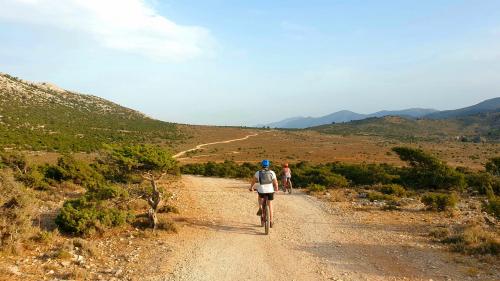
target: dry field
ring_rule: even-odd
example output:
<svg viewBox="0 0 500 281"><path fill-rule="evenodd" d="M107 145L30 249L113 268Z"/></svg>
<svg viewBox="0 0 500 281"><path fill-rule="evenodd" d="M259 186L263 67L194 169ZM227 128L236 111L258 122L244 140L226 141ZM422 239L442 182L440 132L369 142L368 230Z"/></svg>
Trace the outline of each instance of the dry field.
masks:
<svg viewBox="0 0 500 281"><path fill-rule="evenodd" d="M391 152L391 147L403 145L418 147L431 152L453 166L465 166L480 170L487 159L500 154L500 144L488 143L468 143L455 141L437 142L425 142L409 143L391 139L385 139L380 137L328 135L310 131L258 130L241 129L235 128L198 127L192 129L192 137L184 144L175 148L176 152L195 147L199 144L244 137L256 132L260 135L245 140L222 144L216 144L204 147L198 150L187 153L177 159L183 163L232 160L238 162L257 162L264 158L268 158L280 162L289 162L308 161L316 163L339 161L353 163L388 163L401 165L402 163L395 154Z"/></svg>

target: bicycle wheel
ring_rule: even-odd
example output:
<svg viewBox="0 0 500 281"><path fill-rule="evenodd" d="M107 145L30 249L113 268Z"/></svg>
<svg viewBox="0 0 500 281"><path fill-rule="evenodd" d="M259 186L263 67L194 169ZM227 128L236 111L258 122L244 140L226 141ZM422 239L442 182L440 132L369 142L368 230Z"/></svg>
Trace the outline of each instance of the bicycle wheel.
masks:
<svg viewBox="0 0 500 281"><path fill-rule="evenodd" d="M292 192L293 187L292 183L290 179L288 179L288 191L290 195Z"/></svg>
<svg viewBox="0 0 500 281"><path fill-rule="evenodd" d="M266 199L266 204L265 211L266 209L265 216L265 234L267 235L269 234L270 224L270 209Z"/></svg>

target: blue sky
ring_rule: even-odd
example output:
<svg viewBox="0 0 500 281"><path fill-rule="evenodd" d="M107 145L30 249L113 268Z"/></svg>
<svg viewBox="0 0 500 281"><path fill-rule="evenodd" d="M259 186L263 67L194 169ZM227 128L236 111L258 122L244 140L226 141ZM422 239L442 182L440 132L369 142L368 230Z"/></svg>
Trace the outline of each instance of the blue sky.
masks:
<svg viewBox="0 0 500 281"><path fill-rule="evenodd" d="M0 71L34 81L48 81L67 89L100 96L162 120L184 123L228 125L251 125L275 121L293 116L319 116L344 109L365 113L386 109L417 107L449 109L470 105L500 95L500 1L448 1L442 0L420 1L241 1L207 0L202 1L80 0L0 0Z"/></svg>

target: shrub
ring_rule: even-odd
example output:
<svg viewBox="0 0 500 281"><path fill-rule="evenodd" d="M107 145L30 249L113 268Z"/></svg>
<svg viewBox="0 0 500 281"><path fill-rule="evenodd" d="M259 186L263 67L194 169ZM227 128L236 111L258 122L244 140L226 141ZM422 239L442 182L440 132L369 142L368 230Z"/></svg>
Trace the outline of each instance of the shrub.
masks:
<svg viewBox="0 0 500 281"><path fill-rule="evenodd" d="M478 192L479 194L486 195L490 195L494 194L493 186L496 184L494 176L486 172L469 172L465 174L467 185Z"/></svg>
<svg viewBox="0 0 500 281"><path fill-rule="evenodd" d="M11 168L15 170L17 172L25 173L27 168L27 163L25 155L21 153L17 152L4 152L0 153L0 162L2 166L6 166Z"/></svg>
<svg viewBox="0 0 500 281"><path fill-rule="evenodd" d="M97 201L106 200L117 198L128 198L129 195L127 191L121 187L116 185L109 185L111 186L96 187L98 188L94 187L93 188L89 190L86 196L89 199Z"/></svg>
<svg viewBox="0 0 500 281"><path fill-rule="evenodd" d="M384 194L391 195L398 197L402 197L406 195L406 190L401 186L397 184L386 184L388 185L384 185L380 186L379 190Z"/></svg>
<svg viewBox="0 0 500 281"><path fill-rule="evenodd" d="M390 165L386 164L350 164L344 163L337 162L326 165L331 169L332 172L342 175L350 181L355 185L363 185L386 184L395 182L399 177L398 173L398 169Z"/></svg>
<svg viewBox="0 0 500 281"><path fill-rule="evenodd" d="M157 227L157 229L163 230L169 232L177 233L178 231L177 227L176 226L173 222L165 220L166 219L161 219L158 224Z"/></svg>
<svg viewBox="0 0 500 281"><path fill-rule="evenodd" d="M29 238L33 229L32 226L33 214L35 213L34 209L37 205L37 201L30 191L15 181L10 173L2 171L0 174L0 250L11 250L14 252L18 252L18 245L23 241Z"/></svg>
<svg viewBox="0 0 500 281"><path fill-rule="evenodd" d="M453 251L470 254L483 254L500 255L500 241L497 235L486 231L479 226L469 226L455 229L453 233L441 240L444 243L451 244L451 248Z"/></svg>
<svg viewBox="0 0 500 281"><path fill-rule="evenodd" d="M500 176L500 157L496 157L491 159L486 163L485 167L487 172L495 176Z"/></svg>
<svg viewBox="0 0 500 281"><path fill-rule="evenodd" d="M106 205L106 202L97 200L94 195L86 195L79 198L66 201L55 221L59 228L63 232L81 235L91 235L97 231L101 231L107 228L121 225L126 222L130 215L126 212Z"/></svg>
<svg viewBox="0 0 500 281"><path fill-rule="evenodd" d="M483 207L484 211L493 215L498 219L500 219L500 198L496 196L492 196L494 197L490 197L484 205Z"/></svg>
<svg viewBox="0 0 500 281"><path fill-rule="evenodd" d="M393 196L385 194L375 191L369 191L367 195L367 199L371 201L371 202L376 201L395 201L395 199Z"/></svg>
<svg viewBox="0 0 500 281"><path fill-rule="evenodd" d="M16 180L21 181L25 186L38 190L47 190L50 186L48 182L46 180L43 174L37 169L31 169L26 173L17 173L16 176Z"/></svg>
<svg viewBox="0 0 500 281"><path fill-rule="evenodd" d="M455 207L455 206L457 202L457 198L455 194L451 193L452 194L436 193L427 193L422 196L421 201L427 208L431 210L444 211L449 209Z"/></svg>
<svg viewBox="0 0 500 281"><path fill-rule="evenodd" d="M177 207L170 205L165 205L159 209L158 212L159 213L172 213L179 214L179 211Z"/></svg>
<svg viewBox="0 0 500 281"><path fill-rule="evenodd" d="M401 181L404 185L411 186L418 189L426 189L430 188L435 189L454 189L461 190L466 186L465 178L463 174L450 167L440 160L433 156L419 149L404 147L396 147L392 150L397 153L402 161L408 162L409 167L402 170L400 174L401 176Z"/></svg>
<svg viewBox="0 0 500 281"><path fill-rule="evenodd" d="M307 188L309 192L322 192L326 190L325 186L318 184L312 184L307 187Z"/></svg>

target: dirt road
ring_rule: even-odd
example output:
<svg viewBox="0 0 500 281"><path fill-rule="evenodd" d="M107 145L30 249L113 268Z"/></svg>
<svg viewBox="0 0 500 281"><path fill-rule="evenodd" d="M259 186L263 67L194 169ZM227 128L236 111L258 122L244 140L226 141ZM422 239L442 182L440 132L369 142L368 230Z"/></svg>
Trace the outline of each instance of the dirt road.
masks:
<svg viewBox="0 0 500 281"><path fill-rule="evenodd" d="M239 141L245 140L251 137L257 136L259 134L257 133L253 134L251 134L241 138L232 139L228 140L214 142L201 144L196 146L196 147L186 150L180 152L174 155L173 158L178 158L183 155L191 151L194 151L202 148L208 146L218 144L224 144Z"/></svg>
<svg viewBox="0 0 500 281"><path fill-rule="evenodd" d="M256 194L247 191L248 184L242 181L191 176L183 176L185 196L190 196L191 204L180 212L188 214L182 221L184 225L178 234L180 239L173 249L173 253L165 267L164 273L149 280L427 280L473 280L464 275L464 267L452 262L445 251L430 248L413 235L397 231L389 226L385 228L368 227L353 214L345 214L339 209L300 192L291 195L277 194L275 201L275 225L269 236L265 236L255 213L257 209Z"/></svg>

